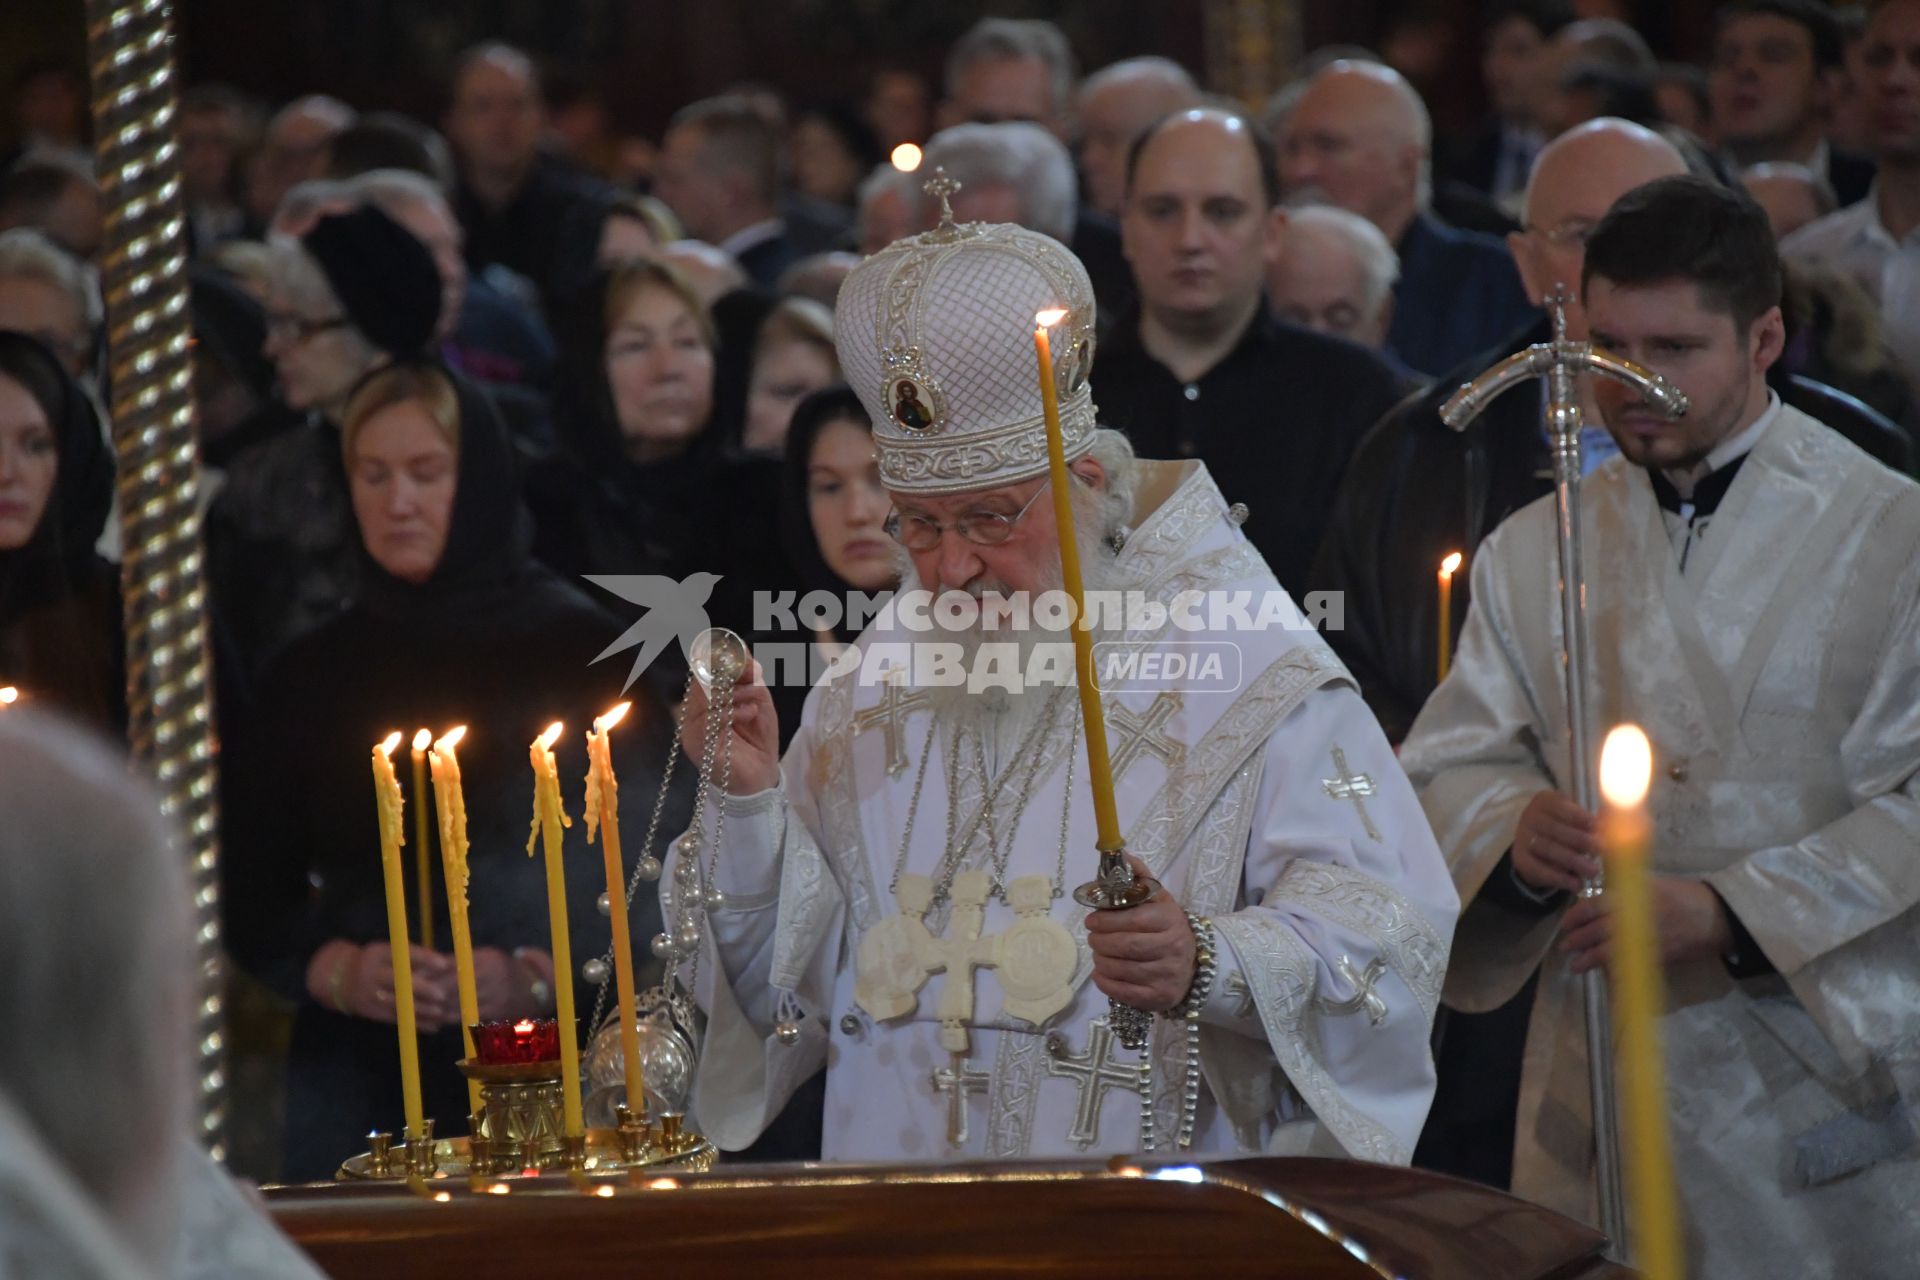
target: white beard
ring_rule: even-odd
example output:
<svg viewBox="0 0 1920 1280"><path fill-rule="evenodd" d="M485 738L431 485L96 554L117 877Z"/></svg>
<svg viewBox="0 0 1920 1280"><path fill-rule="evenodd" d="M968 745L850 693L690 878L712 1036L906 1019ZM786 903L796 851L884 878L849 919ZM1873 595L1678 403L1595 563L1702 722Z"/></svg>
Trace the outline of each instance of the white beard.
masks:
<svg viewBox="0 0 1920 1280"><path fill-rule="evenodd" d="M1037 615L1044 611L1028 610L1028 616L1008 621L1008 611L982 608L972 626L959 628L942 625L935 610L928 610L934 626L923 637L927 642L956 647L963 670L974 670L984 645L1004 646L996 669L1022 675L1036 668L1035 655L1045 646L1049 661L1038 664L1061 674L1066 682L1021 683L1017 692L999 687L971 691L965 683L930 685L924 689L939 720L980 736L997 771L1062 692L1073 701L1073 639L1071 625L1048 625L1062 620ZM1104 531L1098 494L1075 492L1075 522L1084 592L1089 593L1121 591L1124 577ZM1064 590L1063 572L1057 558L1039 574L1030 598ZM1003 582L979 580L963 588L945 588L987 601L1011 594ZM921 579L903 552L902 579L937 595L942 586ZM1069 721L1056 714L1048 731L1067 731ZM1095 643L1114 638L1103 626L1092 633Z"/></svg>

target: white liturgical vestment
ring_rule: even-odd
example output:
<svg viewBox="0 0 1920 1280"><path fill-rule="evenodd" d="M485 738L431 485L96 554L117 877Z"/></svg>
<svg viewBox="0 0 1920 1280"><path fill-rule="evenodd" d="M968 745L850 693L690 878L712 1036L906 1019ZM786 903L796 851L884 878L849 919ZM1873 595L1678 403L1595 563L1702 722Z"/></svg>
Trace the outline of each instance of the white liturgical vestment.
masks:
<svg viewBox="0 0 1920 1280"><path fill-rule="evenodd" d="M1595 759L1608 726L1638 722L1653 743L1654 866L1659 875L1703 880L1718 893L1776 972L1737 977L1719 956L1668 966L1664 1035L1677 1184L1694 1275L1748 1279L1906 1275L1920 1241L1920 1167L1910 1110L1920 1059L1920 717L1920 490L1806 415L1783 407L1763 429L1704 531L1662 513L1646 473L1615 458L1584 484L1583 527L1590 635L1587 683ZM1474 1013L1500 1006L1541 968L1524 1062L1513 1173L1514 1192L1593 1221L1593 1146L1580 989L1555 941L1560 909L1527 912L1478 895L1511 847L1522 809L1542 789L1570 790L1552 498L1520 510L1485 542L1472 569L1473 599L1454 666L1415 724L1401 752L1466 901L1445 986L1448 1004Z"/></svg>
<svg viewBox="0 0 1920 1280"><path fill-rule="evenodd" d="M1072 689L1021 693L1052 702L1030 756L999 736L976 751L909 689L831 675L813 690L776 790L728 800L714 877L725 905L708 911L695 991L708 1020L692 1105L696 1124L726 1150L752 1142L800 1083L826 1063L824 1157L837 1160L920 1161L1129 1153L1142 1149L1137 1055L1111 1044L1074 887L1094 872L1095 827ZM1341 1154L1391 1163L1407 1161L1432 1097L1428 1038L1458 901L1412 789L1344 670L1310 627L1179 631L1172 620L1122 635L1118 644L1145 653L1203 641L1236 645L1243 665L1231 688L1107 688L1108 729L1120 818L1130 848L1187 910L1214 920L1220 971L1203 1015L1194 1151ZM1134 528L1113 566L1124 584L1166 604L1184 591L1234 597L1250 612L1281 591L1199 464L1146 464ZM930 939L984 939L978 966L933 975L890 1005L857 988L863 942L887 938L904 911L889 885L934 877L955 832L994 827L1013 838L1001 879L1010 889L974 908L938 903L924 917ZM1170 1150L1180 1115L1186 1039L1178 1021L1156 1017L1152 1053L1158 1149ZM1007 976L1025 911L1055 921L1064 967L1054 997ZM918 638L885 613L855 646L865 652ZM941 1017L963 1008L964 1053L943 1046ZM917 778L924 775L910 842L900 857ZM988 866L984 834L963 865ZM671 919L675 877L660 882Z"/></svg>

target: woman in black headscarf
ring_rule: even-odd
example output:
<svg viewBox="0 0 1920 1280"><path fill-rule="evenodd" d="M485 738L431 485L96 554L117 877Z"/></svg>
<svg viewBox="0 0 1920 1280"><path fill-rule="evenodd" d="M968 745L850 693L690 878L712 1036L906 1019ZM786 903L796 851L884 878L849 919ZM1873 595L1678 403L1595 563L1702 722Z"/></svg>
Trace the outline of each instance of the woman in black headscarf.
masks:
<svg viewBox="0 0 1920 1280"><path fill-rule="evenodd" d="M20 698L62 709L116 735L125 725L122 639L117 574L94 550L111 508L114 467L91 403L52 353L30 336L0 330L0 687L13 687Z"/></svg>
<svg viewBox="0 0 1920 1280"><path fill-rule="evenodd" d="M324 1178L376 1128L398 1128L400 1101L392 975L368 753L391 730L469 728L459 750L469 816L471 928L482 1020L550 1012L552 974L542 862L525 855L533 789L527 746L554 719L566 724L557 748L567 806L577 813L585 769L584 730L622 697L623 663L592 664L620 624L574 588L530 560L528 530L503 429L482 395L432 365L404 364L377 371L353 396L343 420L343 449L362 555L360 599L345 613L291 645L265 681L255 730L227 750L226 907L230 944L243 964L299 1003L288 1064L287 1177ZM415 946L412 951L426 1109L445 1131L462 1132L467 1108L451 957ZM671 732L665 711L641 684L630 693L635 709L614 736L633 859ZM567 833L567 887L576 966L604 952L609 933L595 902L605 887L598 850L587 850L579 821ZM632 905L637 960L646 966L660 918L654 894L641 892ZM436 945L449 938L434 841ZM678 830L686 809L679 804L660 829ZM580 1016L592 1010L593 990L581 985Z"/></svg>
<svg viewBox="0 0 1920 1280"><path fill-rule="evenodd" d="M561 450L529 473L528 490L538 528L537 555L560 574L661 575L682 580L697 572L720 577L704 607L712 623L746 634L751 624L753 591L771 567L783 564L774 527L773 466L755 472L731 457L714 421L716 338L711 318L681 274L669 265L638 259L607 272L584 296L577 312L563 328L561 398L555 414ZM676 696L685 667L662 663L658 678Z"/></svg>
<svg viewBox="0 0 1920 1280"><path fill-rule="evenodd" d="M756 644L807 643L815 652L809 671L822 666L859 635L869 617L855 611L861 599L873 601L894 589L899 577L897 547L882 528L891 507L874 458L870 420L856 393L842 384L807 395L794 410L781 466L778 508L780 539L788 565L799 633L757 633ZM798 727L808 688L785 680L772 687L784 747ZM824 593L835 605L832 614L817 613L805 602L810 593ZM831 626L811 625L832 617Z"/></svg>

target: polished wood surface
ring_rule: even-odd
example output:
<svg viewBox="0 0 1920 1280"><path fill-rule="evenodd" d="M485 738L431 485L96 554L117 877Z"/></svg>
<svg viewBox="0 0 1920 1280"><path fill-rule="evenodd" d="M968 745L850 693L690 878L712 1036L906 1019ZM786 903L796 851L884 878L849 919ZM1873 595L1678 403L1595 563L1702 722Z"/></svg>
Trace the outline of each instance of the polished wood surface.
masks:
<svg viewBox="0 0 1920 1280"><path fill-rule="evenodd" d="M364 1185L282 1188L267 1193L278 1221L329 1275L346 1280L523 1275L551 1280L649 1273L767 1280L771 1268L797 1274L1056 1277L1172 1276L1285 1277L1319 1280L1389 1276L1441 1280L1592 1280L1631 1274L1603 1261L1601 1236L1582 1225L1485 1187L1418 1171L1336 1160L1262 1159L1193 1164L1124 1162L953 1167L742 1166L666 1179L637 1174L629 1181L542 1179L495 1193L488 1181L442 1180L407 1189Z"/></svg>

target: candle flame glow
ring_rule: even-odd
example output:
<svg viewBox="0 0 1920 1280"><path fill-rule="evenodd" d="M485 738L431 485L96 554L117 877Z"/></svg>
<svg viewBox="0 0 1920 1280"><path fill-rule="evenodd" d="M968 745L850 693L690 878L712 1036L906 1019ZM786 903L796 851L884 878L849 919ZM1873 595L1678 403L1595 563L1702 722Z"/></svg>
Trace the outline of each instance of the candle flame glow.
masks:
<svg viewBox="0 0 1920 1280"><path fill-rule="evenodd" d="M554 721L537 740L539 746L546 751L551 749L563 731L563 723Z"/></svg>
<svg viewBox="0 0 1920 1280"><path fill-rule="evenodd" d="M18 701L19 693L17 688L13 686L0 687L0 706L10 705Z"/></svg>
<svg viewBox="0 0 1920 1280"><path fill-rule="evenodd" d="M1625 809L1640 805L1648 793L1652 769L1652 755L1650 743L1644 732L1636 725L1622 724L1610 731L1603 745L1600 764L1600 786L1607 803L1614 808Z"/></svg>
<svg viewBox="0 0 1920 1280"><path fill-rule="evenodd" d="M435 743L435 749L445 753L454 749L464 737L467 730L466 725L460 725L450 730Z"/></svg>
<svg viewBox="0 0 1920 1280"><path fill-rule="evenodd" d="M1440 576L1445 579L1451 579L1460 567L1464 559L1460 552L1453 552L1446 556L1440 564Z"/></svg>
<svg viewBox="0 0 1920 1280"><path fill-rule="evenodd" d="M624 702L595 719L595 725L600 731L605 732L621 722L630 710L632 702Z"/></svg>
<svg viewBox="0 0 1920 1280"><path fill-rule="evenodd" d="M522 1035L529 1034L534 1030L535 1026L534 1022L529 1019L522 1019L514 1024L514 1029L516 1033Z"/></svg>
<svg viewBox="0 0 1920 1280"><path fill-rule="evenodd" d="M895 169L904 173L911 173L919 168L923 160L923 149L912 142L903 142L895 147L891 153L890 160Z"/></svg>
<svg viewBox="0 0 1920 1280"><path fill-rule="evenodd" d="M425 751L432 744L432 736L430 730L421 727L412 738L411 750L416 753Z"/></svg>
<svg viewBox="0 0 1920 1280"><path fill-rule="evenodd" d="M402 733L397 730L389 734L376 748L382 755L390 757L395 748L399 745L403 737Z"/></svg>
<svg viewBox="0 0 1920 1280"><path fill-rule="evenodd" d="M1057 324L1066 317L1069 312L1065 309L1056 308L1041 311L1036 314L1035 321L1038 326L1049 328Z"/></svg>

